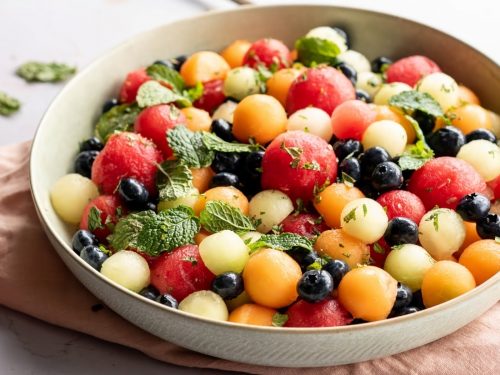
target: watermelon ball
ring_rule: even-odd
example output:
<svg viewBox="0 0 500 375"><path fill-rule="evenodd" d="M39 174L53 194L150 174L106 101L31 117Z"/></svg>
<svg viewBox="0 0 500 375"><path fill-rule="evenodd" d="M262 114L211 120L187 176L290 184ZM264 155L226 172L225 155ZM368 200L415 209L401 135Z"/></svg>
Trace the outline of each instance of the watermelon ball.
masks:
<svg viewBox="0 0 500 375"><path fill-rule="evenodd" d="M362 138L363 134L370 124L375 121L376 113L372 107L366 103L359 100L348 100L338 105L333 112L331 118L331 122L334 134L337 138L342 139L351 138L360 141Z"/></svg>
<svg viewBox="0 0 500 375"><path fill-rule="evenodd" d="M294 201L300 198L305 202L310 201L313 197L315 189L319 188L326 183L334 182L337 175L337 161L332 147L320 137L300 131L291 131L280 135L273 140L266 150L262 162L262 189L275 189L280 190L286 194Z"/></svg>
<svg viewBox="0 0 500 375"><path fill-rule="evenodd" d="M286 217L281 223L281 228L282 232L299 234L306 237L311 238L316 236L322 232L330 228L326 225L321 217L317 215L306 213L299 213L297 214L292 214Z"/></svg>
<svg viewBox="0 0 500 375"><path fill-rule="evenodd" d="M429 210L436 206L455 209L461 198L474 192L486 195L489 199L491 194L484 180L481 176L471 165L464 161L453 157L439 157L426 163L419 169L414 172L409 181L408 190L418 196L422 201L427 210Z"/></svg>
<svg viewBox="0 0 500 375"><path fill-rule="evenodd" d="M398 60L388 67L386 72L387 78L387 82L391 83L394 82L400 82L405 83L413 87L421 78L432 73L441 71L438 65L430 59L424 56L414 55Z"/></svg>
<svg viewBox="0 0 500 375"><path fill-rule="evenodd" d="M278 40L270 38L266 38L255 41L250 47L243 58L243 65L253 68L263 65L268 68L275 67L278 69L286 68L289 64L290 60L290 52L287 46Z"/></svg>
<svg viewBox="0 0 500 375"><path fill-rule="evenodd" d="M185 115L175 106L167 104L162 104L144 109L137 117L133 129L144 137L152 140L162 152L165 158L172 156L172 151L168 144L166 136L166 132L178 125L185 124L186 120Z"/></svg>
<svg viewBox="0 0 500 375"><path fill-rule="evenodd" d="M339 303L337 299L329 298L319 302L312 303L302 300L300 300L291 306L287 311L288 319L284 327L330 327L346 325L352 322L353 319L349 312Z"/></svg>
<svg viewBox="0 0 500 375"><path fill-rule="evenodd" d="M223 92L224 80L213 80L203 83L203 92L202 96L193 102L193 106L197 108L202 109L212 114L224 101L226 97Z"/></svg>
<svg viewBox="0 0 500 375"><path fill-rule="evenodd" d="M290 115L300 109L312 106L323 110L330 116L337 106L348 100L354 100L356 97L354 88L349 79L344 76L341 72L332 67L321 66L316 68L311 68L306 71L297 78L295 80L290 87L285 106L288 114Z"/></svg>
<svg viewBox="0 0 500 375"><path fill-rule="evenodd" d="M395 190L384 193L376 201L384 208L390 221L396 217L405 217L411 220L415 223L419 223L426 212L426 209L421 199L416 195L408 191L402 190Z"/></svg>
<svg viewBox="0 0 500 375"><path fill-rule="evenodd" d="M106 242L107 235L111 234L111 229L118 221L121 216L126 212L117 196L111 195L101 195L89 202L83 212L80 224L80 229L83 230L88 231L97 237L102 242ZM96 212L99 214L94 216L92 212Z"/></svg>
<svg viewBox="0 0 500 375"><path fill-rule="evenodd" d="M147 81L151 79L147 74L145 68L141 68L136 70L129 73L128 74L120 89L120 95L119 95L121 103L131 103L135 101L138 90L141 85Z"/></svg>
<svg viewBox="0 0 500 375"><path fill-rule="evenodd" d="M162 154L157 148L154 143L138 134L127 132L124 132L111 135L104 148L95 159L92 168L92 180L104 194L113 194L121 179L127 177L131 177L142 183L146 188L150 195L156 195L156 180L157 164L163 160Z"/></svg>

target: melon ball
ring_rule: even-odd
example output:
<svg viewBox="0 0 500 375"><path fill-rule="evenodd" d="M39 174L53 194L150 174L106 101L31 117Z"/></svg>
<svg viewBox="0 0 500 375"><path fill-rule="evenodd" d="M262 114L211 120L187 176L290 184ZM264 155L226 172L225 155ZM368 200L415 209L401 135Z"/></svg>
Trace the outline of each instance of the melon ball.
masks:
<svg viewBox="0 0 500 375"><path fill-rule="evenodd" d="M341 35L338 31L331 27L327 26L321 26L311 29L306 35L306 37L313 37L328 40L332 42L339 47L341 53L342 52L346 51L348 47L347 46L346 41L343 35Z"/></svg>
<svg viewBox="0 0 500 375"><path fill-rule="evenodd" d="M240 235L241 238L247 245L253 243L257 242L262 236L263 234L259 232L255 231L250 231Z"/></svg>
<svg viewBox="0 0 500 375"><path fill-rule="evenodd" d="M224 95L240 100L244 98L249 95L256 94L260 91L258 78L257 73L254 69L245 66L233 69L229 71L225 79L223 89Z"/></svg>
<svg viewBox="0 0 500 375"><path fill-rule="evenodd" d="M407 142L407 134L403 127L397 122L390 120L381 120L372 123L365 131L362 138L362 143L365 150L369 148L379 146L383 148L393 157L400 155L404 152Z"/></svg>
<svg viewBox="0 0 500 375"><path fill-rule="evenodd" d="M300 130L316 135L322 138L326 141L329 142L333 134L330 117L326 112L321 109L313 107L306 107L308 108L301 109L292 114L288 119L287 124L287 131Z"/></svg>
<svg viewBox="0 0 500 375"><path fill-rule="evenodd" d="M192 293L182 300L178 306L179 310L197 315L209 319L225 321L228 319L228 309L223 299L217 294L211 291L203 290Z"/></svg>
<svg viewBox="0 0 500 375"><path fill-rule="evenodd" d="M198 189L193 187L185 196L172 200L163 200L158 203L158 211L162 211L180 206L186 206L191 208L195 208L194 207L198 200L200 195Z"/></svg>
<svg viewBox="0 0 500 375"><path fill-rule="evenodd" d="M212 120L221 119L225 120L230 123L232 124L233 122L233 118L234 112L237 106L237 103L233 101L229 100L221 104L214 112L212 116Z"/></svg>
<svg viewBox="0 0 500 375"><path fill-rule="evenodd" d="M416 90L419 92L427 93L433 97L439 104L444 112L445 112L454 107L458 106L459 102L459 92L457 82L451 77L441 72L437 72L428 75L421 79L416 86Z"/></svg>
<svg viewBox="0 0 500 375"><path fill-rule="evenodd" d="M104 261L101 268L101 273L108 278L131 291L138 292L150 284L150 271L147 261L142 256L135 252L126 250L122 250L114 254Z"/></svg>
<svg viewBox="0 0 500 375"><path fill-rule="evenodd" d="M226 272L231 272L240 273L243 269L249 257L249 250L242 238L235 233L229 230L224 230L208 236L201 241L199 248L200 255L205 265L210 271L216 275Z"/></svg>
<svg viewBox="0 0 500 375"><path fill-rule="evenodd" d="M258 232L267 233L276 225L280 224L286 217L294 211L293 203L287 195L278 190L264 190L254 196L249 203L249 215L261 223L257 227Z"/></svg>
<svg viewBox="0 0 500 375"><path fill-rule="evenodd" d="M397 95L405 91L410 91L412 90L411 86L401 82L393 82L395 83L383 84L376 94L373 99L373 103L379 105L388 105L389 101L392 96Z"/></svg>
<svg viewBox="0 0 500 375"><path fill-rule="evenodd" d="M366 92L373 98L375 94L379 91L383 84L382 75L371 72L362 72L358 74L356 85L356 88L362 90Z"/></svg>
<svg viewBox="0 0 500 375"><path fill-rule="evenodd" d="M384 209L379 203L374 200L367 198L360 198L349 202L343 209L341 213L341 227L343 231L352 236L367 244L373 243L382 238L388 225L388 218Z"/></svg>
<svg viewBox="0 0 500 375"><path fill-rule="evenodd" d="M336 56L338 60L347 64L354 68L358 74L362 72L371 72L371 65L369 60L361 53L354 50L348 50Z"/></svg>
<svg viewBox="0 0 500 375"><path fill-rule="evenodd" d="M477 172L482 176L485 181L493 181L500 173L500 147L494 143L489 141L480 139L481 140L474 140L461 147L456 157L465 161L472 165Z"/></svg>

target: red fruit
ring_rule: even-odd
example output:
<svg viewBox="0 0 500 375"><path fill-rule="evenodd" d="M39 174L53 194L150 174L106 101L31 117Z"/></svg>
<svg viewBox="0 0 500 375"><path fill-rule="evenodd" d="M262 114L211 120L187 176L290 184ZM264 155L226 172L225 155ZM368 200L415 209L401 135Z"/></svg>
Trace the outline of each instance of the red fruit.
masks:
<svg viewBox="0 0 500 375"><path fill-rule="evenodd" d="M262 188L267 189L278 189L285 193L294 201L299 198L306 202L313 198L314 189L323 186L327 181L334 182L337 175L337 161L331 145L318 136L300 131L289 131L276 137L267 148L262 161Z"/></svg>
<svg viewBox="0 0 500 375"><path fill-rule="evenodd" d="M439 157L428 162L419 169L414 172L409 181L408 190L418 196L424 204L426 209L429 210L436 206L454 209L461 198L466 195L475 192L483 194L491 198L492 195L485 182L476 170L469 164L463 160L451 157Z"/></svg>
<svg viewBox="0 0 500 375"><path fill-rule="evenodd" d="M359 100L348 100L337 106L333 112L331 117L333 133L338 139L354 139L361 140L363 134L370 124L375 121L376 113L374 109L369 105Z"/></svg>
<svg viewBox="0 0 500 375"><path fill-rule="evenodd" d="M498 177L491 181L487 183L488 185L491 189L493 193L494 197L494 199L500 199L500 174Z"/></svg>
<svg viewBox="0 0 500 375"><path fill-rule="evenodd" d="M89 230L102 242L106 242L106 237L110 234L113 227L118 221L121 216L126 213L126 211L117 197L113 195L101 195L90 201L84 209L80 225L80 229ZM89 216L90 212L93 207L100 211L100 223L92 224L99 227L90 229L89 226Z"/></svg>
<svg viewBox="0 0 500 375"><path fill-rule="evenodd" d="M121 87L120 92L120 102L125 103L131 103L135 101L138 89L145 82L151 79L147 74L145 68L140 68L140 69L130 72L127 76L124 82Z"/></svg>
<svg viewBox="0 0 500 375"><path fill-rule="evenodd" d="M171 252L160 255L151 269L151 284L162 294L169 293L180 302L191 293L202 290L210 290L212 282L216 276L207 269L202 260L199 253L198 246L189 244L176 248Z"/></svg>
<svg viewBox="0 0 500 375"><path fill-rule="evenodd" d="M396 217L405 217L410 219L418 225L421 219L426 212L426 209L421 199L416 195L408 191L402 190L395 190L384 193L376 201L384 208L389 219L390 220Z"/></svg>
<svg viewBox="0 0 500 375"><path fill-rule="evenodd" d="M376 266L380 268L383 268L386 259L388 255L391 250L390 246L388 246L383 237L381 239L377 241L378 246L376 247L375 248L375 244L369 245L370 247L370 260L371 260L370 264ZM377 248L377 250L374 249Z"/></svg>
<svg viewBox="0 0 500 375"><path fill-rule="evenodd" d="M211 114L223 103L226 97L223 92L223 88L224 80L213 80L203 83L203 92L202 96L193 103L193 107L199 108L205 110Z"/></svg>
<svg viewBox="0 0 500 375"><path fill-rule="evenodd" d="M268 69L274 66L278 69L289 67L290 57L290 52L287 46L277 39L266 38L255 41L250 47L243 58L243 65L246 65L255 68L260 65L265 65Z"/></svg>
<svg viewBox="0 0 500 375"><path fill-rule="evenodd" d="M152 140L162 152L165 158L172 156L172 151L168 144L166 136L166 132L178 125L182 124L186 124L186 119L183 113L178 108L173 105L165 104L162 104L144 109L137 117L134 126L134 130L143 136Z"/></svg>
<svg viewBox="0 0 500 375"><path fill-rule="evenodd" d="M121 132L111 136L103 149L96 158L92 167L92 180L104 194L113 194L115 191L119 182L122 178L129 177L134 178L143 184L152 196L156 195L156 181L157 164L163 160L161 153L156 147L154 143L138 134L127 132Z"/></svg>
<svg viewBox="0 0 500 375"><path fill-rule="evenodd" d="M435 62L424 56L415 55L401 59L391 64L386 72L387 78L387 82L391 83L394 82L403 82L413 87L423 77L429 74L437 72L441 72L441 70Z"/></svg>
<svg viewBox="0 0 500 375"><path fill-rule="evenodd" d="M297 234L311 238L317 235L326 230L330 229L324 222L319 215L315 215L306 213L300 213L298 214L292 214L285 218L281 223L282 232L293 233Z"/></svg>
<svg viewBox="0 0 500 375"><path fill-rule="evenodd" d="M346 101L355 99L355 90L351 82L341 72L334 68L330 67L319 67L309 69L303 74L296 78L290 87L286 102L286 109L289 116L298 110L310 106L322 109L330 115L338 105Z"/></svg>
<svg viewBox="0 0 500 375"><path fill-rule="evenodd" d="M340 304L337 299L329 298L328 299L314 303L310 303L303 300L300 300L291 306L287 311L288 319L284 326L288 327L330 327L346 325L350 323L353 319L350 313L342 306Z"/></svg>

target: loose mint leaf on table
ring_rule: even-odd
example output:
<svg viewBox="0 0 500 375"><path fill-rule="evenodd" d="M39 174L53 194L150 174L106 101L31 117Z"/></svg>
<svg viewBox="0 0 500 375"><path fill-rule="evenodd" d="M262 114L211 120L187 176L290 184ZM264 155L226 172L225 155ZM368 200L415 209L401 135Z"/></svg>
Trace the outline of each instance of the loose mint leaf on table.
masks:
<svg viewBox="0 0 500 375"><path fill-rule="evenodd" d="M249 144L237 143L229 142L225 141L216 135L212 133L206 132L202 132L203 136L203 142L208 149L212 151L225 152L243 153L256 151L261 149L261 146L256 144Z"/></svg>
<svg viewBox="0 0 500 375"><path fill-rule="evenodd" d="M406 119L410 122L414 129L417 137L417 140L415 144L408 147L406 151L401 155L398 161L399 166L403 170L415 170L419 168L434 157L434 153L432 149L426 143L424 134L416 121L410 116L406 115Z"/></svg>
<svg viewBox="0 0 500 375"><path fill-rule="evenodd" d="M287 314L275 313L272 318L272 326L277 327L283 327L286 322L287 322L289 317L288 316Z"/></svg>
<svg viewBox="0 0 500 375"><path fill-rule="evenodd" d="M114 133L120 131L127 131L131 130L135 122L136 118L141 110L135 102L131 104L124 104L113 107L107 112L101 115L96 125L95 131L95 135L103 141L106 141Z"/></svg>
<svg viewBox="0 0 500 375"><path fill-rule="evenodd" d="M171 86L173 90L180 95L185 88L185 83L181 75L177 71L166 66L161 64L154 64L145 69L148 76L157 81L164 82Z"/></svg>
<svg viewBox="0 0 500 375"><path fill-rule="evenodd" d="M159 193L160 200L173 200L187 195L193 187L192 180L193 176L189 168L177 160L167 160L158 166L157 178L156 181Z"/></svg>
<svg viewBox="0 0 500 375"><path fill-rule="evenodd" d="M411 114L415 111L418 110L434 117L443 117L444 113L439 104L431 95L413 90L409 91L405 91L391 97L389 101L390 106L402 109L406 114Z"/></svg>
<svg viewBox="0 0 500 375"><path fill-rule="evenodd" d="M336 57L340 52L340 48L334 43L332 41L315 37L304 37L297 40L295 44L295 47L298 53L298 60L305 65L308 66L326 63L324 64L332 65L336 63Z"/></svg>
<svg viewBox="0 0 500 375"><path fill-rule="evenodd" d="M117 250L132 248L148 254L154 256L158 255L163 252L168 252L180 246L194 242L194 237L200 228L199 222L191 208L182 206L181 206L157 213L151 210L134 213L127 216L119 221L116 226L114 232L109 238L110 243L113 248Z"/></svg>
<svg viewBox="0 0 500 375"><path fill-rule="evenodd" d="M202 226L209 231L215 233L224 230L231 230L238 233L242 233L255 230L255 227L251 220L246 216L237 208L233 207L226 203L221 201L208 201L204 209L200 214L200 221Z"/></svg>
<svg viewBox="0 0 500 375"><path fill-rule="evenodd" d="M29 82L55 82L64 81L72 75L76 73L76 68L65 64L52 62L53 63L45 63L34 61L23 63L16 71L17 75Z"/></svg>
<svg viewBox="0 0 500 375"><path fill-rule="evenodd" d="M18 111L21 105L20 101L10 96L5 93L0 91L0 115L4 116L8 116Z"/></svg>
<svg viewBox="0 0 500 375"><path fill-rule="evenodd" d="M204 144L204 134L201 132L192 132L184 126L179 125L167 132L167 138L169 146L171 147L176 158L183 162L187 167L198 168L209 166L212 162L214 158L214 153Z"/></svg>
<svg viewBox="0 0 500 375"><path fill-rule="evenodd" d="M138 105L142 108L154 106L160 104L164 104L175 103L181 107L188 107L192 106L191 101L182 95L177 93L170 89L164 86L160 83L156 81L151 81L146 82L141 85L137 93L137 97L136 98Z"/></svg>
<svg viewBox="0 0 500 375"><path fill-rule="evenodd" d="M306 237L297 234L291 233L283 233L279 234L269 234L261 236L256 242L251 243L248 245L251 251L254 251L261 248L268 247L278 250L285 251L291 250L292 248L299 247L307 250L312 251L313 247L313 243Z"/></svg>

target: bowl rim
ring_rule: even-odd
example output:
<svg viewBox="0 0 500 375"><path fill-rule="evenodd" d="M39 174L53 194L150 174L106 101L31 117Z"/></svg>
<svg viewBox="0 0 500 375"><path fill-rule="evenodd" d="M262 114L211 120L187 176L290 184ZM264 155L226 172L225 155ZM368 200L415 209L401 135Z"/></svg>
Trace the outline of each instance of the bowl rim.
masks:
<svg viewBox="0 0 500 375"><path fill-rule="evenodd" d="M322 8L337 9L370 14L389 18L429 29L433 32L452 39L466 47L473 50L492 63L498 65L489 56L450 34L423 23L393 14L361 8L345 6L322 4L268 4L260 5L256 4L230 9L213 10L159 25L138 33L108 50L84 66L62 89L56 96L45 111L36 130L30 150L29 181L31 195L39 218L43 224L44 229L48 232L69 255L70 259L84 269L86 273L90 274L101 282L107 283L119 292L143 302L154 308L170 314L178 314L195 322L200 320L205 323L227 328L235 328L266 333L291 334L330 334L350 332L355 332L359 330L376 329L389 325L403 324L410 320L438 314L452 306L465 302L478 294L485 292L500 283L500 272L468 292L444 303L407 315L359 324L330 327L289 327L259 326L211 319L176 309L173 309L144 297L123 287L105 276L82 260L62 238L52 226L47 216L41 208L41 201L34 177L35 158L39 148L44 147L39 144L39 135L43 130L43 126L62 98L85 78L86 74L115 52L134 44L140 39L156 33L163 28L188 21L192 22L204 18L209 18L215 15L223 14L244 13L250 10L292 8Z"/></svg>

